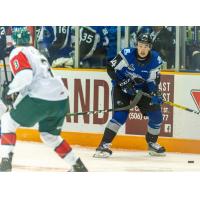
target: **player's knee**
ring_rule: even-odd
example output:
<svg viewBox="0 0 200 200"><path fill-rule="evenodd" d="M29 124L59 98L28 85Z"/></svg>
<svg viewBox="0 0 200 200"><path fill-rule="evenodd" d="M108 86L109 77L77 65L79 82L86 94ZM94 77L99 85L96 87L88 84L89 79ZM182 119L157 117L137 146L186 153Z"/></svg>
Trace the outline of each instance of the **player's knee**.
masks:
<svg viewBox="0 0 200 200"><path fill-rule="evenodd" d="M118 122L113 119L111 119L108 123L106 127L106 130L113 131L111 132L117 133L119 129L122 125L118 123Z"/></svg>
<svg viewBox="0 0 200 200"><path fill-rule="evenodd" d="M1 132L4 133L8 133L12 132L15 133L17 128L18 126L19 128L19 124L12 119L9 112L5 113L4 113L1 118Z"/></svg>
<svg viewBox="0 0 200 200"><path fill-rule="evenodd" d="M160 110L158 111L150 112L148 116L149 116L148 129L149 132L156 135L159 134L161 125L163 120L163 117L161 112Z"/></svg>
<svg viewBox="0 0 200 200"><path fill-rule="evenodd" d="M53 148L55 148L64 140L60 137L62 136L56 136L46 132L41 132L40 135L40 137L43 143L44 143L50 147Z"/></svg>
<svg viewBox="0 0 200 200"><path fill-rule="evenodd" d="M106 127L106 130L109 131L110 135L112 134L116 134L120 128L126 121L128 114L129 113L125 111L117 112L118 111L114 112L112 119L109 121Z"/></svg>
<svg viewBox="0 0 200 200"><path fill-rule="evenodd" d="M159 111L149 112L148 116L149 118L149 122L156 124L161 124L163 122L163 118L162 113L159 109Z"/></svg>
<svg viewBox="0 0 200 200"><path fill-rule="evenodd" d="M67 156L70 151L71 153L72 148L71 147L66 141L61 138L61 136L58 136L52 135L49 133L45 132L41 132L40 135L41 139L45 144L54 149L54 150L61 158L65 158L66 154Z"/></svg>
<svg viewBox="0 0 200 200"><path fill-rule="evenodd" d="M126 122L128 115L128 111L117 111L115 112L114 113L112 119L116 121L120 124L122 125Z"/></svg>

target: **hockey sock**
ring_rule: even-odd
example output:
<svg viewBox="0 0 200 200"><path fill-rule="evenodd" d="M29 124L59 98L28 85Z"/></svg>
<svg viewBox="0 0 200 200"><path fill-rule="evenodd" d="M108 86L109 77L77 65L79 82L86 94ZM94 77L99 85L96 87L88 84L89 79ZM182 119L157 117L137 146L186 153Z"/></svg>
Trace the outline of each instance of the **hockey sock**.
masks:
<svg viewBox="0 0 200 200"><path fill-rule="evenodd" d="M116 135L117 133L113 131L108 128L106 128L104 132L103 138L102 139L101 144L106 143L111 143Z"/></svg>
<svg viewBox="0 0 200 200"><path fill-rule="evenodd" d="M40 136L42 141L47 145L52 148L53 148L56 153L69 164L72 165L74 165L75 164L77 159L78 159L73 152L71 146L66 142L68 141L62 140L64 139L60 136L56 136L51 134L47 132L41 132Z"/></svg>
<svg viewBox="0 0 200 200"><path fill-rule="evenodd" d="M149 133L150 132L147 132L146 137L146 141L147 143L151 142L156 143L158 138L158 135L154 135Z"/></svg>
<svg viewBox="0 0 200 200"><path fill-rule="evenodd" d="M72 149L68 143L64 140L62 140L62 142L55 148L55 152L62 158L64 158Z"/></svg>
<svg viewBox="0 0 200 200"><path fill-rule="evenodd" d="M72 166L72 165L76 164L76 160L77 161L79 157L77 157L74 153L72 149L63 159L69 164Z"/></svg>
<svg viewBox="0 0 200 200"><path fill-rule="evenodd" d="M72 150L71 146L64 140L55 148L55 152L68 163L68 164L73 165L75 164L78 158L74 153Z"/></svg>
<svg viewBox="0 0 200 200"><path fill-rule="evenodd" d="M2 134L1 135L1 143L2 157L6 157L7 158L9 157L9 153L12 152L13 149L16 143L16 134L14 133L4 133Z"/></svg>

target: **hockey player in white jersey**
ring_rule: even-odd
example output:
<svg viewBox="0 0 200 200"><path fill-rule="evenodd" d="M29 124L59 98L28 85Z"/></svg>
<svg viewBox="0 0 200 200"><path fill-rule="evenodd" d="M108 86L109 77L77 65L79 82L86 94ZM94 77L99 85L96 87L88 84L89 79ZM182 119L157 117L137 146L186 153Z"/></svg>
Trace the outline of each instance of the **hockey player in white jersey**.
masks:
<svg viewBox="0 0 200 200"><path fill-rule="evenodd" d="M72 166L71 171L84 172L88 171L82 162L80 158L75 155L71 147L60 135L61 130L66 114L69 110L68 92L60 78L54 77L50 70L48 61L44 56L40 54L38 50L31 46L29 46L30 38L30 34L26 27L15 27L13 30L12 37L17 47L13 49L9 57L9 62L12 73L14 77L13 81L4 90L2 99L9 99L13 93L18 93L17 99L14 101L12 109L4 114L1 119L1 150L2 158L0 166L0 171L12 171L12 156L14 147L16 143L16 130L19 126L26 127L31 127L38 123L41 140L50 147L62 158L69 164Z"/></svg>

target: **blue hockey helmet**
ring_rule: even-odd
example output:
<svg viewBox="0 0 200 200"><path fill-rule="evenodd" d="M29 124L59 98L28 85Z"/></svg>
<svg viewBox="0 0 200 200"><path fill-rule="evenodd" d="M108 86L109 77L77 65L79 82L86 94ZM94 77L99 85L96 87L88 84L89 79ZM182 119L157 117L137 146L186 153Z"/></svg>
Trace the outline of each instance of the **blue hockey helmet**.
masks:
<svg viewBox="0 0 200 200"><path fill-rule="evenodd" d="M16 45L26 45L30 44L30 33L28 29L26 28L28 27L22 26L16 26L12 28L12 38L14 41Z"/></svg>

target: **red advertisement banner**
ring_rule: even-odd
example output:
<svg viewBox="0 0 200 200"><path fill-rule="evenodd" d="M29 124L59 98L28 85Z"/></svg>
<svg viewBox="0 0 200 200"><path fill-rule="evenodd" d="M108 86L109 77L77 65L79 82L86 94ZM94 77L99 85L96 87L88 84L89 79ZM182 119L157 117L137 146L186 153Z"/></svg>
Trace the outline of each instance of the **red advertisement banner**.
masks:
<svg viewBox="0 0 200 200"><path fill-rule="evenodd" d="M141 135L145 135L147 131L147 128L148 118L143 116L139 110L138 107L136 107L132 109L131 108L128 119L125 126L125 134ZM164 104L162 106L163 119L163 123L161 129L160 135L163 136L168 137L172 137L173 135L173 109L170 105ZM159 86L159 88L161 91L163 95L163 97L165 101L172 101L173 103L174 97L174 76L172 75L162 75L161 78L161 82Z"/></svg>

